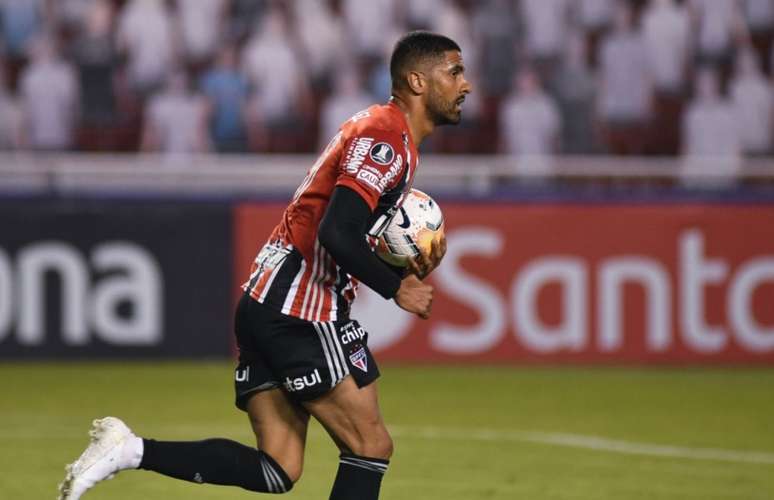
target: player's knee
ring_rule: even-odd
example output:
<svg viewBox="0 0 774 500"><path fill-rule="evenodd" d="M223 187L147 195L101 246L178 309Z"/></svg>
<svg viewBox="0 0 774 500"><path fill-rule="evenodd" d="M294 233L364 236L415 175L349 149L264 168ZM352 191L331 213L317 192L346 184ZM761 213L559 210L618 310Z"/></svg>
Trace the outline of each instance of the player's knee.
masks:
<svg viewBox="0 0 774 500"><path fill-rule="evenodd" d="M388 460L394 452L394 444L392 439L387 430L383 428L376 432L360 435L356 443L352 443L351 450L354 454L361 456Z"/></svg>
<svg viewBox="0 0 774 500"><path fill-rule="evenodd" d="M302 473L303 465L302 460L297 457L290 457L279 454L275 457L266 453L265 451L260 451L260 465L257 477L258 482L255 488L248 488L254 491L280 494L289 492L300 478Z"/></svg>

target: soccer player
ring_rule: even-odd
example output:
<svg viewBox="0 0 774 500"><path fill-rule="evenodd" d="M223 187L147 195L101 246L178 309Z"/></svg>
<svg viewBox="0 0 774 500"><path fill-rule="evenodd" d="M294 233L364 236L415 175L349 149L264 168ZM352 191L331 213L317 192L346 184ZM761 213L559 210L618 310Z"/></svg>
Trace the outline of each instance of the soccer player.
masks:
<svg viewBox="0 0 774 500"><path fill-rule="evenodd" d="M255 492L286 493L301 476L308 423L311 415L321 423L341 451L338 471L330 496L330 500L376 500L394 446L380 413L377 396L378 368L367 346L367 333L348 313L360 282L412 313L428 319L431 311L432 287L420 281L442 261L446 242L435 243L428 255L421 255L406 274L391 268L373 253L373 242L394 215L411 186L418 165L418 144L439 125L459 123L462 103L469 92L460 47L447 37L427 32L410 32L397 42L391 58L392 96L388 104L371 106L345 122L308 173L264 247L258 252L236 311L235 326L240 361L235 371L236 406L247 412L258 442L258 449L220 438L193 442L169 442L137 438L121 420L110 416L96 421L91 431L92 443L68 469L59 500L75 500L100 481L126 469L144 469L182 480L211 484L239 486Z"/></svg>

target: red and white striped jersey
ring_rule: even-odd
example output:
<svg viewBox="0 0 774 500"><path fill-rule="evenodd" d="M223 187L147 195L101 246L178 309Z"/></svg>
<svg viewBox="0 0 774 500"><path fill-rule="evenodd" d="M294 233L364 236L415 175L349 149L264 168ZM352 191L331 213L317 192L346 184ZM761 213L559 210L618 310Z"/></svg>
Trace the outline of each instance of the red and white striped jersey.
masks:
<svg viewBox="0 0 774 500"><path fill-rule="evenodd" d="M358 281L339 267L318 241L318 229L335 186L345 186L360 194L372 210L367 238L378 236L398 209L411 186L418 161L417 149L412 140L404 114L396 104L391 102L385 105L375 105L356 114L345 122L309 171L264 247L259 252L252 265L249 279L242 287L252 298L288 315L315 322L336 321L348 318L351 304L356 296Z"/></svg>

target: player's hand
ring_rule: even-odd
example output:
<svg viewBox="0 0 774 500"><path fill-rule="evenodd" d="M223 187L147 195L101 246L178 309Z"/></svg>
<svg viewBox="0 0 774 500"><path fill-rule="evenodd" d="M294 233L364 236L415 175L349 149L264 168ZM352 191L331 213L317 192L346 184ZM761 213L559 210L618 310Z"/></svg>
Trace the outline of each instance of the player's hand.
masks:
<svg viewBox="0 0 774 500"><path fill-rule="evenodd" d="M407 311L418 315L423 319L429 319L432 304L433 294L433 287L424 283L416 275L410 274L402 280L399 289L395 297L395 302L403 309Z"/></svg>
<svg viewBox="0 0 774 500"><path fill-rule="evenodd" d="M439 265L445 254L447 249L447 245L445 235L442 235L438 240L433 239L431 243L431 249L428 255L422 253L414 259L409 259L408 266L410 272L421 279L427 277Z"/></svg>

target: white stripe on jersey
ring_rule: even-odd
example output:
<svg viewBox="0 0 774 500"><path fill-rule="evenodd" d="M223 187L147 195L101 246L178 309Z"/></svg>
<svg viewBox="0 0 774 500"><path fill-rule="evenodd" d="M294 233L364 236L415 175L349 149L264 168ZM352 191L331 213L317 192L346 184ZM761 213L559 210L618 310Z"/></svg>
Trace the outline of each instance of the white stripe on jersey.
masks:
<svg viewBox="0 0 774 500"><path fill-rule="evenodd" d="M310 290L313 285L314 279L317 273L318 261L316 251L318 244L315 240L315 251L313 257L313 263L312 268L306 287L304 294L304 298L301 309L300 314L301 319L310 320L306 316L306 311L308 302L311 294Z"/></svg>
<svg viewBox="0 0 774 500"><path fill-rule="evenodd" d="M311 278L310 283L312 287L310 294L312 296L308 305L307 316L308 321L314 321L314 315L319 288L318 281L320 274L324 272L324 263L320 256L320 248L319 241L315 240L314 255L316 271Z"/></svg>
<svg viewBox="0 0 774 500"><path fill-rule="evenodd" d="M331 257L331 262L334 268L335 268L334 272L336 278L333 283L329 290L331 297L331 305L329 313L330 314L329 321L337 321L337 311L338 303L336 289L340 281L340 268Z"/></svg>
<svg viewBox="0 0 774 500"><path fill-rule="evenodd" d="M306 270L306 261L302 257L300 268L293 281L290 288L287 296L283 305L281 312L286 315L290 313L292 307L298 292L300 282Z"/></svg>
<svg viewBox="0 0 774 500"><path fill-rule="evenodd" d="M329 271L332 264L332 259L322 245L320 249L323 270L324 272L322 279L319 285L320 291L320 298L315 316L315 321L320 321L324 302L325 300L325 291L324 287L330 276Z"/></svg>

